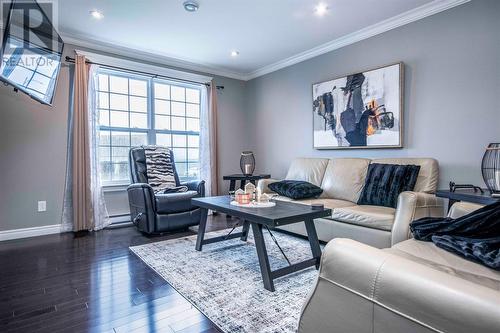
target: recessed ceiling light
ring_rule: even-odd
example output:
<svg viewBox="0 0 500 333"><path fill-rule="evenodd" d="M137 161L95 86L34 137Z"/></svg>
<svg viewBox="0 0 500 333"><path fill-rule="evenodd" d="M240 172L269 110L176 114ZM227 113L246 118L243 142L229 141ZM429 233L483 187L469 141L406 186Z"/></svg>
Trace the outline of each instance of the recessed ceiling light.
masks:
<svg viewBox="0 0 500 333"><path fill-rule="evenodd" d="M103 13L97 10L93 10L89 12L91 13L90 14L93 18L98 19L102 19L104 17Z"/></svg>
<svg viewBox="0 0 500 333"><path fill-rule="evenodd" d="M237 57L239 55L239 51L234 50L232 51L231 51L230 55L233 57Z"/></svg>
<svg viewBox="0 0 500 333"><path fill-rule="evenodd" d="M323 16L327 13L328 9L328 5L324 3L319 3L315 8L315 14L319 16Z"/></svg>
<svg viewBox="0 0 500 333"><path fill-rule="evenodd" d="M184 9L189 12L196 12L199 8L199 6L197 2L193 1L187 1L183 3Z"/></svg>

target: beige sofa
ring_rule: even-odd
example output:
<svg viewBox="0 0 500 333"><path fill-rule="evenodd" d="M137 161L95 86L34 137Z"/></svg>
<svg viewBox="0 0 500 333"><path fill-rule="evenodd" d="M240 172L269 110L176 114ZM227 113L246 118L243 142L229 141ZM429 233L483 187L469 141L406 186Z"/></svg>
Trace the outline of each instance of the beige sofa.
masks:
<svg viewBox="0 0 500 333"><path fill-rule="evenodd" d="M319 199L299 200L295 202L307 204L320 203L326 207L331 208L333 212L330 218L314 220L319 239L326 242L338 237L351 239L380 248L386 248L409 238L409 223L415 219L428 216L442 217L445 213L444 200L434 196L438 182L438 164L436 160L428 158L371 159L352 158L322 159L318 158L299 158L292 162L285 179L292 180L304 180L319 186L324 190ZM361 206L356 204L364 185L368 167L370 163L403 164L412 164L422 166L413 192L404 192L399 195L397 209L385 207L365 205ZM299 234L306 235L305 225L297 223L282 227L282 229ZM268 179L259 181L258 186L264 193L271 193L267 185L278 180ZM280 200L292 200L285 197L276 197Z"/></svg>
<svg viewBox="0 0 500 333"><path fill-rule="evenodd" d="M328 244L323 252L318 280L303 308L299 325L299 333L343 333L430 332L453 332L462 333L479 332L486 333L500 332L500 272L470 261L436 247L433 243L418 241L411 239L397 244L391 248L382 250L348 239L335 239ZM455 203L450 213L450 217L457 217L481 207L473 204Z"/></svg>

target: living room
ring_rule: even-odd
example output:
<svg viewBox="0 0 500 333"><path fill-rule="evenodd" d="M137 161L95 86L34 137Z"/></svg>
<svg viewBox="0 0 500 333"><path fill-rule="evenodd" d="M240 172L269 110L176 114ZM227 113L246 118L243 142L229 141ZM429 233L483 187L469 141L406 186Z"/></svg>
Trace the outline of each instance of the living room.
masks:
<svg viewBox="0 0 500 333"><path fill-rule="evenodd" d="M5 332L492 332L500 332L500 115L494 101L500 92L500 0L391 0L253 1L68 0L62 1L2 0L1 136L0 147L6 161L2 163L0 213L0 331Z"/></svg>

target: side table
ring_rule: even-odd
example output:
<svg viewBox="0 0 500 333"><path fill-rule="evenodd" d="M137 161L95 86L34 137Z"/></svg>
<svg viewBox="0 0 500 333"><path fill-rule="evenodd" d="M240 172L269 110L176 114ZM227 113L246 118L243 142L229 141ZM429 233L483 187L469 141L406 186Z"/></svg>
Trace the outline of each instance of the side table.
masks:
<svg viewBox="0 0 500 333"><path fill-rule="evenodd" d="M448 211L454 203L458 201L463 201L485 205L491 204L500 201L500 197L493 197L488 190L484 190L484 194L470 190L459 190L452 192L449 190L439 190L435 193L437 197L447 198L449 200Z"/></svg>
<svg viewBox="0 0 500 333"><path fill-rule="evenodd" d="M235 191L236 189L236 181L240 181L240 188L244 190L244 187L247 182L251 182L252 184L256 185L256 182L261 179L267 179L272 178L270 174L251 175L237 174L231 174L233 175L229 175L223 176L223 180L229 180L230 182L229 191Z"/></svg>

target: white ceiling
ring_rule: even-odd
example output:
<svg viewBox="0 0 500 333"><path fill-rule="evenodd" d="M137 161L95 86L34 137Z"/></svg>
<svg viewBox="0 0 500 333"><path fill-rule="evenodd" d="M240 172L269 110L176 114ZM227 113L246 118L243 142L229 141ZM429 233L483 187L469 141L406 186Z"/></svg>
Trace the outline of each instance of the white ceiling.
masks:
<svg viewBox="0 0 500 333"><path fill-rule="evenodd" d="M196 13L188 13L183 8L181 0L59 0L58 28L65 41L99 49L123 51L138 50L137 55L188 68L244 79L255 77L376 34L460 4L469 0L272 0L198 0L200 7ZM320 2L328 4L329 10L325 16L319 18L314 12L314 7ZM89 15L90 10L100 10L105 17L99 21ZM241 54L237 57L230 57L231 50L238 50Z"/></svg>

